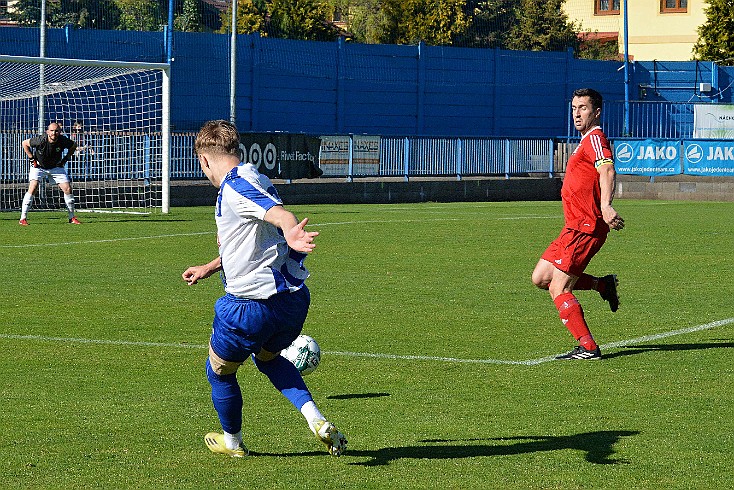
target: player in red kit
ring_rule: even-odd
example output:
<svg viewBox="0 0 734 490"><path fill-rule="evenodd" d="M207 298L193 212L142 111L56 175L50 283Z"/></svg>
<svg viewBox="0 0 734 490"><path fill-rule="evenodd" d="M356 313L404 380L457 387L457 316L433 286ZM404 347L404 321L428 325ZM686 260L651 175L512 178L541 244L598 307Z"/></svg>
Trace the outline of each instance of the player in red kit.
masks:
<svg viewBox="0 0 734 490"><path fill-rule="evenodd" d="M564 216L564 227L560 234L543 253L532 274L532 281L539 288L548 290L558 311L562 322L579 343L572 351L556 358L566 360L579 359L588 360L601 358L601 353L586 323L582 307L574 294L574 290L596 290L609 304L611 311L617 311L619 304L616 274L597 277L584 273L586 267L604 243L610 229L621 230L624 226L624 221L617 213L612 206L616 177L612 152L606 136L599 125L602 106L602 95L593 89L586 88L573 91L572 114L575 128L581 133L581 141L569 159L561 193Z"/></svg>

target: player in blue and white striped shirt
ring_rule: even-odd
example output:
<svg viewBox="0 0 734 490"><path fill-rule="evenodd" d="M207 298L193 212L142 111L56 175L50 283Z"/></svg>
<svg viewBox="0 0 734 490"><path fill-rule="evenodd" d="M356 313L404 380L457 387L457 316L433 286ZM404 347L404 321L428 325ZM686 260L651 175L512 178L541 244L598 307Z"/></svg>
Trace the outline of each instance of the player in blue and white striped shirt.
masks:
<svg viewBox="0 0 734 490"><path fill-rule="evenodd" d="M347 440L319 411L298 370L287 360L278 354L300 334L308 312L310 297L305 281L309 274L302 264L307 254L315 249L314 239L319 233L305 231L306 219L299 222L293 214L285 209L272 183L251 164L240 162L239 134L235 126L225 121L210 121L203 126L196 138L195 147L202 169L212 184L219 188L215 214L218 232L219 256L208 264L188 268L181 276L190 286L220 270L226 294L217 300L206 368L208 379L212 387L212 400L225 433L210 433L205 436L205 444L213 452L242 458L248 452L242 441L242 395L236 376L237 368L251 356L257 368L267 376L275 387L304 415L311 429L326 446L330 454L339 457L346 448Z"/></svg>

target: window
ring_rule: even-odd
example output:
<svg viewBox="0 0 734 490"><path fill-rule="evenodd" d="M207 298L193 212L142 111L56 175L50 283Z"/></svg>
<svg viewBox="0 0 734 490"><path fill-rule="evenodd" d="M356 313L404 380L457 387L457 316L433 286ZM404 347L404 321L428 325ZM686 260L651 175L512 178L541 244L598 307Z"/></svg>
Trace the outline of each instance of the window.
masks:
<svg viewBox="0 0 734 490"><path fill-rule="evenodd" d="M595 15L620 15L620 6L621 0L595 0Z"/></svg>
<svg viewBox="0 0 734 490"><path fill-rule="evenodd" d="M687 12L687 0L661 0L661 13L674 13Z"/></svg>
<svg viewBox="0 0 734 490"><path fill-rule="evenodd" d="M8 11L8 4L7 0L0 0L0 16L2 16L7 15Z"/></svg>

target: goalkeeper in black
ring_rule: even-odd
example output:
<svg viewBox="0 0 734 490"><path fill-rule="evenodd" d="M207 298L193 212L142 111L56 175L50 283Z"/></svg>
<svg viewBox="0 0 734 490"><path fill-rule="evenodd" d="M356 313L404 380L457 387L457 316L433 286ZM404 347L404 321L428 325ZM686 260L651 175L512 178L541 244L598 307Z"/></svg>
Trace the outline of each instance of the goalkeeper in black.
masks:
<svg viewBox="0 0 734 490"><path fill-rule="evenodd" d="M64 167L68 160L73 156L77 146L75 142L63 134L63 130L57 122L49 124L45 134L22 141L23 150L30 161L29 182L29 187L23 198L19 225L28 226L27 215L37 191L39 180L43 178L52 178L64 194L64 199L68 212L68 221L72 224L81 224L75 216L75 202L68 173Z"/></svg>

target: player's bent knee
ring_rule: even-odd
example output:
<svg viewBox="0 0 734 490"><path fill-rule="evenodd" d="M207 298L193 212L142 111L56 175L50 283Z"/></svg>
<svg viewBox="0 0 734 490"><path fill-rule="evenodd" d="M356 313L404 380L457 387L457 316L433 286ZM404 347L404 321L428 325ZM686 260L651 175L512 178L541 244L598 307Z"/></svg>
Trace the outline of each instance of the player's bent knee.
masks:
<svg viewBox="0 0 734 490"><path fill-rule="evenodd" d="M279 354L279 352L277 353L273 353L268 351L264 349L261 349L255 356L257 360L263 361L266 362L271 361L276 358Z"/></svg>
<svg viewBox="0 0 734 490"><path fill-rule="evenodd" d="M230 361L226 360L217 355L210 346L209 349L209 362L211 366L212 371L216 374L220 376L224 376L236 373L238 367L244 363L240 362Z"/></svg>

